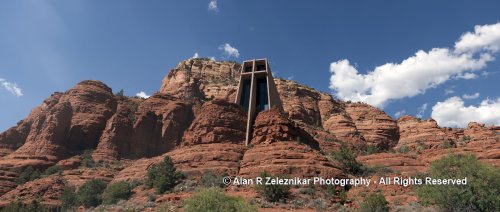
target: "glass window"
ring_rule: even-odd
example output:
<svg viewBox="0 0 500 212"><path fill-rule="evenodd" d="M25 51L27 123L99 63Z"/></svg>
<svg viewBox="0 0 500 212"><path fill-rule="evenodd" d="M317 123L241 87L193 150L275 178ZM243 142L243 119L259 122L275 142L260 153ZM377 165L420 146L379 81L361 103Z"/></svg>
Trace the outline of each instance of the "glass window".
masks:
<svg viewBox="0 0 500 212"><path fill-rule="evenodd" d="M266 69L266 65L264 64L260 65L257 65L257 71L265 71Z"/></svg>
<svg viewBox="0 0 500 212"><path fill-rule="evenodd" d="M256 106L257 112L263 111L268 109L269 107L268 101L267 84L267 78L265 77L261 78L257 78L256 83L257 81Z"/></svg>
<svg viewBox="0 0 500 212"><path fill-rule="evenodd" d="M248 111L248 108L250 100L250 92L251 80L249 79L245 79L243 80L242 89L242 93L240 101L240 105L242 105L244 110L247 111Z"/></svg>

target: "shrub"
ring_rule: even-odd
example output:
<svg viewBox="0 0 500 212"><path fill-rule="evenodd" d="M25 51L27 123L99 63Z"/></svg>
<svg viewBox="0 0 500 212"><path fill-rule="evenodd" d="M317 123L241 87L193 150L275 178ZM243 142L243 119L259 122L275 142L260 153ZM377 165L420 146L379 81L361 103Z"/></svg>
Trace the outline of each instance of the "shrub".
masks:
<svg viewBox="0 0 500 212"><path fill-rule="evenodd" d="M103 181L99 179L91 179L93 180L86 181L79 189L77 193L77 199L79 204L82 204L87 207L92 206L94 207L100 205L102 201L102 199L101 195L106 187L106 183Z"/></svg>
<svg viewBox="0 0 500 212"><path fill-rule="evenodd" d="M175 187L180 181L185 176L180 172L176 171L176 169L170 157L166 156L163 161L158 164L154 165L148 170L145 183L146 187L150 188L153 187L156 189L157 193L161 194Z"/></svg>
<svg viewBox="0 0 500 212"><path fill-rule="evenodd" d="M339 150L336 150L332 152L329 156L330 159L335 161L339 163L340 167L339 168L344 171L348 173L356 175L360 175L364 173L365 171L365 167L360 163L356 160L356 156L355 155L346 145L342 145Z"/></svg>
<svg viewBox="0 0 500 212"><path fill-rule="evenodd" d="M350 185L342 186L327 185L324 190L324 191L327 196L337 200L340 200L339 203L343 204L346 202L347 198L347 193L350 189L351 188Z"/></svg>
<svg viewBox="0 0 500 212"><path fill-rule="evenodd" d="M62 169L64 168L58 165L55 165L50 167L45 170L44 175L50 175L58 173L58 174L62 173L64 169Z"/></svg>
<svg viewBox="0 0 500 212"><path fill-rule="evenodd" d="M120 200L126 200L130 197L132 193L132 188L131 186L128 182L122 181L111 184L104 191L102 195L104 205L105 204L115 204Z"/></svg>
<svg viewBox="0 0 500 212"><path fill-rule="evenodd" d="M221 187L221 188L225 186L222 179L225 176L227 176L227 174L225 174L221 176L217 176L211 173L212 172L207 172L202 176L201 181L203 187Z"/></svg>
<svg viewBox="0 0 500 212"><path fill-rule="evenodd" d="M451 148L453 147L452 142L447 140L443 140L442 144L442 148L445 149Z"/></svg>
<svg viewBox="0 0 500 212"><path fill-rule="evenodd" d="M375 145L367 145L366 148L365 152L367 155L374 154L380 152L379 148Z"/></svg>
<svg viewBox="0 0 500 212"><path fill-rule="evenodd" d="M138 186L143 184L142 182L136 179L132 180L130 183L131 189L133 189L137 187Z"/></svg>
<svg viewBox="0 0 500 212"><path fill-rule="evenodd" d="M467 177L467 185L425 185L418 188L417 193L422 203L426 204L433 203L445 211L496 211L500 210L500 195L498 195L500 186L500 169L480 162L472 155L457 155L451 154L433 162L430 167L429 172L429 176L433 178L452 179L462 179Z"/></svg>
<svg viewBox="0 0 500 212"><path fill-rule="evenodd" d="M160 212L171 212L178 211L176 207L171 204L170 202L166 201L164 201L155 208L155 211Z"/></svg>
<svg viewBox="0 0 500 212"><path fill-rule="evenodd" d="M222 192L217 188L206 188L196 193L190 198L185 201L184 212L196 212L200 211L209 212L229 211L238 212L252 212L257 211L255 207L250 204L240 197L229 196Z"/></svg>
<svg viewBox="0 0 500 212"><path fill-rule="evenodd" d="M82 167L91 168L95 166L95 162L92 157L92 150L84 150L83 155L82 153L82 158L81 165Z"/></svg>
<svg viewBox="0 0 500 212"><path fill-rule="evenodd" d="M464 135L462 138L463 141L468 142L472 139L470 138L472 137Z"/></svg>
<svg viewBox="0 0 500 212"><path fill-rule="evenodd" d="M60 197L61 202L62 202L61 206L63 211L71 211L72 208L77 205L78 202L77 197L75 190L75 188L71 186L68 186L64 187L63 191Z"/></svg>
<svg viewBox="0 0 500 212"><path fill-rule="evenodd" d="M422 140L416 140L416 145L417 143L416 149L419 153L420 151L425 149L426 147L426 146Z"/></svg>
<svg viewBox="0 0 500 212"><path fill-rule="evenodd" d="M40 178L41 175L39 171L31 166L28 166L20 172L18 177L15 180L15 182L19 185L21 185L27 182Z"/></svg>
<svg viewBox="0 0 500 212"><path fill-rule="evenodd" d="M290 186L286 185L271 185L261 184L256 187L258 192L267 200L271 202L277 202L281 200L286 200L288 197L290 193L289 192ZM262 173L260 177L264 180L262 181L265 182L267 177L271 177L272 179L272 176L271 176L265 172L263 173Z"/></svg>
<svg viewBox="0 0 500 212"><path fill-rule="evenodd" d="M13 202L10 203L0 210L3 212L47 212L51 211L50 209L45 207L38 202L37 200L33 200L30 204L26 204L22 202L17 201Z"/></svg>
<svg viewBox="0 0 500 212"><path fill-rule="evenodd" d="M133 125L135 123L136 119L135 113L138 111L139 103L132 100L127 100L126 103L128 109L130 110L127 116Z"/></svg>
<svg viewBox="0 0 500 212"><path fill-rule="evenodd" d="M408 146L403 145L403 146L400 147L398 151L399 151L399 153L405 154L409 152L409 150L410 150Z"/></svg>
<svg viewBox="0 0 500 212"><path fill-rule="evenodd" d="M360 211L363 212L383 212L387 211L388 212L390 208L389 207L388 203L385 198L381 193L377 192L376 193L372 193L365 197L363 202L360 206Z"/></svg>
<svg viewBox="0 0 500 212"><path fill-rule="evenodd" d="M121 89L116 93L115 92L115 96L119 96L117 97L122 98L124 97L124 91L125 90Z"/></svg>

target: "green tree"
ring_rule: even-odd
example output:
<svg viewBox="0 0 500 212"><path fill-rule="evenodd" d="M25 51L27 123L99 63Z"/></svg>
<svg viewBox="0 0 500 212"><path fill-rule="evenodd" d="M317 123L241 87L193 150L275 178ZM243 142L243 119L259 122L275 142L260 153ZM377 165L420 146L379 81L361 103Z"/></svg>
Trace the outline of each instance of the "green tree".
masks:
<svg viewBox="0 0 500 212"><path fill-rule="evenodd" d="M259 194L260 193L267 200L271 202L277 202L281 200L286 200L290 194L289 189L290 191L290 186L286 185L276 185L272 184L268 185L264 184L259 184L256 188ZM268 177L270 177L273 178L272 176L265 172L260 175L260 176L263 180L264 183Z"/></svg>
<svg viewBox="0 0 500 212"><path fill-rule="evenodd" d="M223 182L223 177L227 176L227 174L225 173L221 176L214 175L214 174L210 172L206 172L201 178L201 185L204 187L225 187L225 186Z"/></svg>
<svg viewBox="0 0 500 212"><path fill-rule="evenodd" d="M429 177L437 179L460 179L467 178L467 185L425 185L418 188L417 193L421 201L425 204L435 204L440 207L443 211L500 211L500 169L487 164L479 162L474 155L459 155L451 154L431 163L429 173Z"/></svg>
<svg viewBox="0 0 500 212"><path fill-rule="evenodd" d="M201 211L208 212L218 212L222 211L227 212L253 212L257 211L256 208L247 202L243 198L237 197L229 196L224 193L217 188L213 187L204 189L196 193L190 198L185 201L184 212L197 212Z"/></svg>
<svg viewBox="0 0 500 212"><path fill-rule="evenodd" d="M18 177L15 180L15 182L19 185L21 185L27 182L40 178L41 175L39 171L31 166L28 166L20 172Z"/></svg>
<svg viewBox="0 0 500 212"><path fill-rule="evenodd" d="M104 204L115 204L120 200L127 200L132 194L132 189L131 185L127 182L123 181L119 181L108 186L104 191L102 195Z"/></svg>
<svg viewBox="0 0 500 212"><path fill-rule="evenodd" d="M344 143L338 150L334 150L329 156L330 159L339 163L340 169L348 173L356 175L363 175L366 170L366 168L360 163L356 160L356 156Z"/></svg>
<svg viewBox="0 0 500 212"><path fill-rule="evenodd" d="M115 92L115 96L119 96L117 97L122 98L124 97L124 91L125 90L121 89L116 93Z"/></svg>
<svg viewBox="0 0 500 212"><path fill-rule="evenodd" d="M95 161L93 160L92 153L94 151L90 150L84 150L83 155L82 153L82 158L81 165L82 167L91 168L95 166Z"/></svg>
<svg viewBox="0 0 500 212"><path fill-rule="evenodd" d="M60 197L61 203L62 201L61 207L63 211L69 211L77 205L78 203L77 195L75 191L76 190L75 187L71 186L65 186L62 193Z"/></svg>
<svg viewBox="0 0 500 212"><path fill-rule="evenodd" d="M55 165L50 167L45 170L44 175L48 176L54 174L58 173L62 173L64 169L62 169L64 168L58 165Z"/></svg>
<svg viewBox="0 0 500 212"><path fill-rule="evenodd" d="M77 195L77 199L79 204L82 204L87 207L92 206L94 207L99 205L102 203L102 199L101 195L106 188L106 184L103 180L97 179L93 179L85 182L78 190Z"/></svg>
<svg viewBox="0 0 500 212"><path fill-rule="evenodd" d="M30 204L26 204L22 202L17 201L13 202L10 203L0 210L2 212L49 212L51 211L49 208L45 207L38 202L37 200L33 200Z"/></svg>
<svg viewBox="0 0 500 212"><path fill-rule="evenodd" d="M381 193L377 192L376 193L372 193L365 197L363 202L360 206L360 211L363 212L388 212L390 209L388 203L385 198Z"/></svg>
<svg viewBox="0 0 500 212"><path fill-rule="evenodd" d="M410 148L408 146L404 145L399 148L399 153L405 154L409 152L410 150Z"/></svg>
<svg viewBox="0 0 500 212"><path fill-rule="evenodd" d="M184 176L182 173L177 171L173 163L172 159L168 156L166 156L163 161L159 163L154 165L148 170L145 183L146 187L153 187L156 189L157 193L161 194L165 192L170 190L176 186Z"/></svg>

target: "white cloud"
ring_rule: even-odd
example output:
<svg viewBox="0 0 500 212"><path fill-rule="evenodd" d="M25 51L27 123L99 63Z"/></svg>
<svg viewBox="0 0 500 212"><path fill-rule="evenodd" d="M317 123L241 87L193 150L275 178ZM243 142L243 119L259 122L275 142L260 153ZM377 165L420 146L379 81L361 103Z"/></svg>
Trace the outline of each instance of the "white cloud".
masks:
<svg viewBox="0 0 500 212"><path fill-rule="evenodd" d="M192 57L193 58L199 58L199 55L196 51Z"/></svg>
<svg viewBox="0 0 500 212"><path fill-rule="evenodd" d="M223 51L223 56L224 58L228 58L233 57L238 58L240 55L239 50L227 43L224 44L218 47L218 49Z"/></svg>
<svg viewBox="0 0 500 212"><path fill-rule="evenodd" d="M434 48L428 51L420 50L410 57L399 63L389 63L379 66L365 74L360 74L356 68L346 59L337 61L330 64L330 71L332 74L330 80L330 89L334 90L336 95L340 98L346 100L366 102L375 106L382 107L387 104L390 100L406 98L425 93L427 89L435 87L449 80L464 79L471 79L477 77L473 72L484 68L488 62L494 60L491 53L499 50L497 41L500 37L496 30L500 23L499 24L476 27L476 32L464 34L456 44L456 49L452 50L445 48ZM491 30L489 26L494 26L495 30ZM481 42L476 41L482 39L487 41ZM488 27L488 31L483 29Z"/></svg>
<svg viewBox="0 0 500 212"><path fill-rule="evenodd" d="M404 110L400 110L402 111L397 111L395 114L396 117L400 117L406 114L406 111Z"/></svg>
<svg viewBox="0 0 500 212"><path fill-rule="evenodd" d="M486 25L481 26L476 24L474 32L467 32L461 36L461 38L455 44L455 50L460 53L466 52L470 52L487 51L496 52L500 50L500 23L496 23L498 24Z"/></svg>
<svg viewBox="0 0 500 212"><path fill-rule="evenodd" d="M426 109L427 111L428 103L425 103L419 107L418 110L417 114L416 115L417 118L422 118L424 116Z"/></svg>
<svg viewBox="0 0 500 212"><path fill-rule="evenodd" d="M215 61L216 59L216 58L212 56L208 58L212 61Z"/></svg>
<svg viewBox="0 0 500 212"><path fill-rule="evenodd" d="M0 78L0 82L3 87L12 94L17 97L23 96L23 94L21 88L20 89L16 83L14 83L8 82L8 81L2 78Z"/></svg>
<svg viewBox="0 0 500 212"><path fill-rule="evenodd" d="M208 9L211 11L217 12L219 11L217 3L217 0L210 0L209 4L208 5Z"/></svg>
<svg viewBox="0 0 500 212"><path fill-rule="evenodd" d="M474 79L478 76L476 74L472 73L462 73L464 74L459 74L455 77L458 79Z"/></svg>
<svg viewBox="0 0 500 212"><path fill-rule="evenodd" d="M454 88L456 87L454 86L447 88L444 90L444 94L447 95L455 93Z"/></svg>
<svg viewBox="0 0 500 212"><path fill-rule="evenodd" d="M288 75L287 80L293 80L295 76L293 75L289 76Z"/></svg>
<svg viewBox="0 0 500 212"><path fill-rule="evenodd" d="M438 102L433 106L432 111L432 118L437 121L440 126L455 127L466 127L468 123L473 121L483 123L490 125L500 125L500 97L495 100L491 100L487 99L482 101L479 106L465 106L463 100L459 97L454 96L448 99L443 102Z"/></svg>
<svg viewBox="0 0 500 212"><path fill-rule="evenodd" d="M479 97L480 95L481 94L477 92L475 93L470 95L466 94L463 94L462 97L464 99L470 100L471 99L475 99Z"/></svg>
<svg viewBox="0 0 500 212"><path fill-rule="evenodd" d="M136 96L140 98L149 98L150 96L151 95L147 95L144 91L139 91L141 92L136 93Z"/></svg>

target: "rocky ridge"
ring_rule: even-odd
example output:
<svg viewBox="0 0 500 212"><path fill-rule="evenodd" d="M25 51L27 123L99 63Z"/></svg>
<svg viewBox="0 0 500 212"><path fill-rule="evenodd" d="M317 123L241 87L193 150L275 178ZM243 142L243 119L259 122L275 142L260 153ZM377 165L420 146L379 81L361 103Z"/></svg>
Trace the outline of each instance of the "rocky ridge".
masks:
<svg viewBox="0 0 500 212"><path fill-rule="evenodd" d="M195 180L207 173L246 176L255 176L265 171L276 175L340 177L347 176L325 157L343 143L360 152L358 160L369 166L383 166L402 174L413 174L426 171L429 163L451 152L474 153L482 161L500 166L500 127L490 127L477 123L472 123L465 129L440 128L434 120L421 120L408 116L394 120L384 112L367 104L343 102L329 95L292 81L276 78L275 82L284 106L284 113L273 110L260 113L255 121L252 143L246 148L244 141L246 118L241 107L233 103L235 98L240 65L232 62L219 62L202 59L190 59L182 62L164 77L159 92L147 99L131 98L113 94L111 89L102 82L89 80L83 81L64 93L54 93L15 126L0 134L0 204L6 204L18 196L27 201L33 199L40 192L42 204L59 205L60 184L63 180L78 187L87 179L98 178L113 182L125 180L130 182L143 179L149 167L167 155L172 157L177 167ZM61 177L49 176L21 185L14 182L23 168L31 166L42 171L56 163L65 169ZM92 157L96 162L103 165L96 168L81 167L83 150L93 150ZM370 146L386 152L367 155L360 154ZM407 148L409 153L389 153ZM138 193L133 199L147 198ZM404 196L409 202L413 198Z"/></svg>

